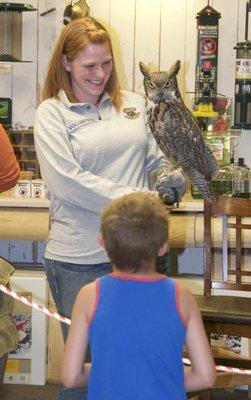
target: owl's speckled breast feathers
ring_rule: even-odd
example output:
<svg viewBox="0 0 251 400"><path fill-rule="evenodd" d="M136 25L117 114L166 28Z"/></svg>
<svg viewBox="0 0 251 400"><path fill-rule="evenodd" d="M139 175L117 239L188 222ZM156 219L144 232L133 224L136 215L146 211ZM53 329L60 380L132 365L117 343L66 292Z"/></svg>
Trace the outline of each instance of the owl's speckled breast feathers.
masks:
<svg viewBox="0 0 251 400"><path fill-rule="evenodd" d="M190 111L185 105L181 97L177 82L176 76L180 68L180 62L178 59L168 72L151 72L147 66L140 62L140 69L144 76L144 86L146 94L146 106L149 125L157 143L164 154L172 163L175 168L181 167L190 180L199 190L205 199L213 202L214 196L211 181L218 168L216 160L208 146L205 145L200 129L195 119Z"/></svg>

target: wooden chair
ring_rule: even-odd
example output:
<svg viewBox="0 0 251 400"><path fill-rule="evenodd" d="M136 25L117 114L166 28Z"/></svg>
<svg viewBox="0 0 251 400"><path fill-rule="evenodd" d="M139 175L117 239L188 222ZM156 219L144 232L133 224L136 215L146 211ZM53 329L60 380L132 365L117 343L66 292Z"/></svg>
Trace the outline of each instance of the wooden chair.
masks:
<svg viewBox="0 0 251 400"><path fill-rule="evenodd" d="M204 206L204 295L196 297L203 319L204 324L208 337L213 333L225 335L237 336L251 338L251 298L244 295L251 291L251 269L248 271L243 261L244 257L247 253L251 254L251 200L245 199L222 196L218 196L213 204L205 201ZM240 355L236 355L231 351L222 351L218 347L218 351L213 351L216 364L247 369L251 369L251 360ZM243 385L251 385L251 376L220 372L217 375L217 380L214 388L228 388ZM219 224L219 216L222 220L222 242L220 246L217 244L216 235L211 234L217 229ZM217 274L217 269L215 269L215 259L219 250L221 250L221 263L220 274ZM245 230L245 239L249 244L249 248L244 249L243 235ZM206 400L211 398L209 392L201 397ZM225 291L223 296L219 294L220 289ZM235 259L234 266L233 263L233 255ZM237 295L232 291L238 291ZM244 292L240 298L240 292ZM249 216L249 220L244 218ZM229 294L225 292L229 290Z"/></svg>

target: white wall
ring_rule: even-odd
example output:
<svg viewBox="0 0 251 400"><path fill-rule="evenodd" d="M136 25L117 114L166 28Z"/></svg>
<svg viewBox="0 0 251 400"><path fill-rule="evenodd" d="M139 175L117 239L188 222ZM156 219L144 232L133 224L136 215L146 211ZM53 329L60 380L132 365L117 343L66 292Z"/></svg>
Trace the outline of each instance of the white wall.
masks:
<svg viewBox="0 0 251 400"><path fill-rule="evenodd" d="M140 60L148 64L154 69L167 69L174 60L181 59L182 66L179 76L179 83L182 95L187 105L191 107L193 96L190 92L194 92L195 84L195 69L197 53L197 26L196 13L207 5L207 0L145 0L90 0L90 4L92 15L101 21L110 29L118 62L118 69L120 81L123 88L143 93L142 76L137 65ZM238 41L244 40L245 32L245 13L247 0L211 0L209 4L222 14L219 23L218 79L217 89L219 93L234 98L235 63L236 52L234 47ZM251 165L251 131L243 131L239 140L239 144L235 150L236 157L244 156L247 164Z"/></svg>
<svg viewBox="0 0 251 400"><path fill-rule="evenodd" d="M196 13L207 5L207 0L89 0L91 14L102 22L110 30L114 46L120 82L123 88L143 93L142 76L137 65L140 60L148 64L154 69L167 69L172 62L179 58L183 62L179 77L180 88L187 105L191 106L193 96L190 92L194 92L197 45ZM18 123L25 126L33 125L34 112L39 100L40 87L42 85L50 54L57 35L62 26L63 7L70 2L66 0L30 0L26 1L38 9L37 12L23 13L23 59L31 60L32 63L13 63L13 73L9 75L0 75L0 96L13 98L13 124ZM219 23L218 84L218 92L233 98L234 91L235 57L236 53L233 48L237 42L244 39L245 21L245 9L247 0L211 0L209 4L222 14ZM236 152L236 156L244 156L247 162L251 167L251 130L242 133ZM40 13L55 6L57 10L41 18Z"/></svg>

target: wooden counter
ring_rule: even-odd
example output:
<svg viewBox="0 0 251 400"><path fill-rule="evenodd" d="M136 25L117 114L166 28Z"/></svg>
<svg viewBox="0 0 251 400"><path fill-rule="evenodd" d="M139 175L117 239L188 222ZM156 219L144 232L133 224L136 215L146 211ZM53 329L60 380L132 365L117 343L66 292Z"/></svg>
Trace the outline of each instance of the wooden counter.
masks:
<svg viewBox="0 0 251 400"><path fill-rule="evenodd" d="M43 241L48 237L49 227L49 217L48 213L49 201L45 199L26 199L8 198L0 197L0 240L20 240ZM170 247L182 248L189 247L203 247L203 201L192 199L190 195L186 195L180 205L178 209L174 208L170 213L169 232L169 241ZM221 238L221 222L219 218L215 218L212 228L216 248L220 242ZM243 239L244 237L245 247L251 248L251 230L244 232ZM230 241L234 242L233 233L230 237Z"/></svg>
<svg viewBox="0 0 251 400"><path fill-rule="evenodd" d="M0 197L0 240L27 240L36 241L47 240L49 229L49 214L48 216L49 201L45 199L19 198L14 198ZM194 234L194 230L196 219L199 214L202 216L203 204L202 200L193 200L189 195L181 203L179 208L174 210L170 215L170 245L174 247L183 247L187 246L192 247L196 247L196 239Z"/></svg>

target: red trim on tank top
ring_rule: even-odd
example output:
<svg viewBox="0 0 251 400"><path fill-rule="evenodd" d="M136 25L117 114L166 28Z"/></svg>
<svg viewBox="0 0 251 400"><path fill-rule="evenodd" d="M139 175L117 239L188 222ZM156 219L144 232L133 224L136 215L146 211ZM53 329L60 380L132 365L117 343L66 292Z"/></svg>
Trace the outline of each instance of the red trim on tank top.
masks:
<svg viewBox="0 0 251 400"><path fill-rule="evenodd" d="M96 279L95 282L95 299L94 304L92 310L90 314L90 317L88 321L89 328L94 318L97 308L100 296L100 286L99 279Z"/></svg>
<svg viewBox="0 0 251 400"><path fill-rule="evenodd" d="M113 278L117 278L118 279L131 281L148 282L153 282L160 281L166 278L166 275L163 275L161 274L157 276L151 277L144 277L135 275L115 273L109 273L108 275Z"/></svg>
<svg viewBox="0 0 251 400"><path fill-rule="evenodd" d="M186 328L187 328L188 325L184 315L182 311L181 310L179 296L180 288L178 284L176 282L175 285L175 299L177 311L181 319L181 320Z"/></svg>

